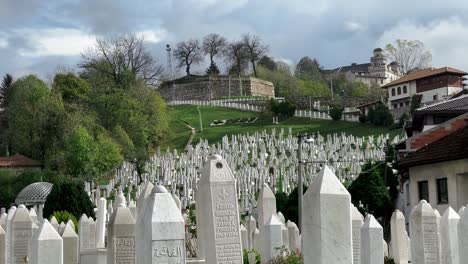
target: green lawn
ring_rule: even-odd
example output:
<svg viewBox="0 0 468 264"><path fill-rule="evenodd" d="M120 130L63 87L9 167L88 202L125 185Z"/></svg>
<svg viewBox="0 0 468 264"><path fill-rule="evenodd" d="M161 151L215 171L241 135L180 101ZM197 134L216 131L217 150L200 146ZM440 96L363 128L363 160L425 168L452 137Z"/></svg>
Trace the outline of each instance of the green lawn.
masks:
<svg viewBox="0 0 468 264"><path fill-rule="evenodd" d="M170 108L172 136L170 141L164 146L183 150L191 132L185 124L189 124L197 130L193 143L198 143L200 138L208 139L210 143L218 142L225 135L253 133L257 131L268 130L275 128L279 131L279 129L284 128L286 132L289 127L293 128L293 133L311 133L319 131L322 135L333 133L339 133L343 132L357 136L379 135L380 134L390 133L392 137L398 134L402 134L402 130L389 130L388 128L352 122L304 118L290 118L281 122L277 125L272 125L272 118L269 116L265 117L263 121L260 119L253 124L236 124L213 127L208 126L214 120L246 118L259 116L259 113L234 109L230 108L206 106L200 106L200 110L202 116L203 132L200 132L199 115L197 110L197 106L187 105L178 105Z"/></svg>

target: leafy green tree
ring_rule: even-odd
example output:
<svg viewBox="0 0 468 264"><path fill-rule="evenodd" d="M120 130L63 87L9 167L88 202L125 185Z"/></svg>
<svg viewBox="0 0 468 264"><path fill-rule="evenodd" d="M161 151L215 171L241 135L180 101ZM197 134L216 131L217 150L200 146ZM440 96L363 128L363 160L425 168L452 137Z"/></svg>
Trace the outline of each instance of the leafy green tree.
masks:
<svg viewBox="0 0 468 264"><path fill-rule="evenodd" d="M49 119L50 109L51 105L56 106L52 102L52 97L50 91L45 83L33 75L29 75L16 81L12 86L11 97L7 111L9 132L7 136L9 142L16 152L24 154L37 160L44 161L47 143L47 124Z"/></svg>
<svg viewBox="0 0 468 264"><path fill-rule="evenodd" d="M90 135L85 127L79 126L74 129L66 139L65 144L66 154L65 159L66 161L67 173L72 176L77 177L83 177L87 179L91 179L98 173L94 167L94 162L96 159L97 146L92 135Z"/></svg>
<svg viewBox="0 0 468 264"><path fill-rule="evenodd" d="M410 115L412 116L416 110L416 109L420 108L421 104L422 96L418 95L414 95L411 97L410 108Z"/></svg>
<svg viewBox="0 0 468 264"><path fill-rule="evenodd" d="M8 96L10 92L10 90L13 84L13 79L12 75L8 74L6 74L3 78L0 87L0 108L6 108L8 105Z"/></svg>
<svg viewBox="0 0 468 264"><path fill-rule="evenodd" d="M391 197L384 180L381 170L371 169L377 164L373 163L368 163L363 166L363 172L351 184L348 189L351 195L353 204L358 208L361 202L367 208L369 213L373 214L376 218L384 216L385 212L389 208L393 208ZM383 163L378 165L383 167Z"/></svg>
<svg viewBox="0 0 468 264"><path fill-rule="evenodd" d="M116 168L123 161L123 157L121 154L121 149L119 145L110 137L105 133L101 133L97 135L96 142L97 151L95 155L94 166L98 174L100 175L111 170Z"/></svg>
<svg viewBox="0 0 468 264"><path fill-rule="evenodd" d="M269 56L265 55L258 61L257 66L261 66L271 71L276 71L278 67L277 66L276 62L271 58Z"/></svg>
<svg viewBox="0 0 468 264"><path fill-rule="evenodd" d="M71 73L66 74L59 74L55 75L52 87L55 92L59 93L62 97L63 101L67 103L75 103L82 102L87 96L91 88L89 84L83 79L78 77Z"/></svg>
<svg viewBox="0 0 468 264"><path fill-rule="evenodd" d="M320 68L320 65L317 59L313 60L306 56L306 57L301 58L297 65L296 66L295 76L298 78L302 79L306 79L319 81L323 81L323 79Z"/></svg>
<svg viewBox="0 0 468 264"><path fill-rule="evenodd" d="M342 119L342 115L344 108L340 106L336 105L333 105L330 110L330 114L331 118L335 121L338 121Z"/></svg>
<svg viewBox="0 0 468 264"><path fill-rule="evenodd" d="M53 187L51 192L47 198L43 213L45 218L49 218L54 212L59 211L66 211L75 216L80 216L85 213L88 216L95 217L94 207L90 200L88 195L85 191L84 186L84 181L77 179L68 179L62 177L61 180L57 180L53 182Z"/></svg>
<svg viewBox="0 0 468 264"><path fill-rule="evenodd" d="M207 67L206 74L211 75L219 75L220 73L220 71L218 67L214 61L213 64L212 62L208 68Z"/></svg>

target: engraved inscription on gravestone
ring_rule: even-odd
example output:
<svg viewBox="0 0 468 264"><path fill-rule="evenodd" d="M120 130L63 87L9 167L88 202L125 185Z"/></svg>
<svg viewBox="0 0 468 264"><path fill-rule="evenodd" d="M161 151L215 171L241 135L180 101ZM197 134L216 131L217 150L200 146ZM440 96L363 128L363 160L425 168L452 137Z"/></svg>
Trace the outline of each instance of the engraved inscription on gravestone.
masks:
<svg viewBox="0 0 468 264"><path fill-rule="evenodd" d="M360 262L360 258L361 244L360 246L361 239L360 228L353 228L352 230L353 248L353 263L358 263Z"/></svg>
<svg viewBox="0 0 468 264"><path fill-rule="evenodd" d="M132 237L118 237L120 238L115 238L113 239L114 243L114 247L116 254L114 260L115 258L115 264L135 264L135 239Z"/></svg>
<svg viewBox="0 0 468 264"><path fill-rule="evenodd" d="M438 238L437 229L437 225L436 223L432 221L427 221L424 217L423 219L423 240L425 255L426 264L438 264L439 262Z"/></svg>
<svg viewBox="0 0 468 264"><path fill-rule="evenodd" d="M237 206L235 203L235 190L234 185L230 184L231 185L212 186L212 192L214 195L214 216L216 248L216 254L218 263L222 264L235 263L241 263L242 259L241 251L241 246L239 242L239 226L238 221Z"/></svg>
<svg viewBox="0 0 468 264"><path fill-rule="evenodd" d="M15 228L14 233L14 237L13 239L14 241L12 246L14 247L14 259L15 263L24 263L24 260L27 255L28 257L29 240L31 239L32 235L32 231L29 229Z"/></svg>
<svg viewBox="0 0 468 264"><path fill-rule="evenodd" d="M171 240L167 241L152 241L152 264L181 264L185 263L184 259L185 249L185 245L184 240Z"/></svg>

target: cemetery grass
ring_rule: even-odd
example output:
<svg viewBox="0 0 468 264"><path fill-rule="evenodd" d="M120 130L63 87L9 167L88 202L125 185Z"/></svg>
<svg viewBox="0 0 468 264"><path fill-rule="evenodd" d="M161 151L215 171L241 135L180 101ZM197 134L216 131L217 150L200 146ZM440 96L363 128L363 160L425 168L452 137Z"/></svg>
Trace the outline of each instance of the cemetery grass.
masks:
<svg viewBox="0 0 468 264"><path fill-rule="evenodd" d="M336 133L340 134L342 132L356 136L365 136L385 134L389 133L392 138L398 135L403 135L403 131L400 129L391 130L386 127L367 124L362 124L357 122L337 121L294 117L284 120L280 120L280 124L276 125L272 124L272 119L271 115L265 115L263 121L260 113L229 108L209 106L200 106L202 118L203 132L200 132L199 116L197 106L189 105L179 105L170 107L170 126L172 133L169 139L163 146L183 150L188 139L191 133L186 124L188 124L196 129L196 134L191 144L197 144L201 138L206 139L211 143L220 142L224 135L251 134L265 130L270 131L276 127L277 134L282 127L287 134L288 128L292 128L293 134L302 133L312 133L319 132L323 135ZM234 124L212 127L208 125L215 120L247 118L260 117L254 124Z"/></svg>

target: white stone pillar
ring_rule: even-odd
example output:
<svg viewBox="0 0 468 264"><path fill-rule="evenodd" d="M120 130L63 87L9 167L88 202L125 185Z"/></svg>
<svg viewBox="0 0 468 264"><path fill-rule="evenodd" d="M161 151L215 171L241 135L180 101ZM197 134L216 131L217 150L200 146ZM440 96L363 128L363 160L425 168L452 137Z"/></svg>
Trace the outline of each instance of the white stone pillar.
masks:
<svg viewBox="0 0 468 264"><path fill-rule="evenodd" d="M267 222L264 227L263 243L262 258L262 263L265 263L272 258L279 255L280 252L276 249L282 247L282 227L281 229L282 224L275 214L272 214Z"/></svg>
<svg viewBox="0 0 468 264"><path fill-rule="evenodd" d="M67 224L64 231L62 235L63 245L63 263L66 264L78 264L79 262L79 238L75 231L75 229L69 224Z"/></svg>
<svg viewBox="0 0 468 264"><path fill-rule="evenodd" d="M408 251L409 245L406 239L407 235L406 234L406 227L405 218L401 211L395 210L391 218L390 224L391 226L391 248L392 256L396 264L408 264Z"/></svg>
<svg viewBox="0 0 468 264"><path fill-rule="evenodd" d="M325 264L331 263L338 264L349 264L353 262L352 251L351 198L349 193L328 166L325 165L318 176L313 182L304 195L302 242L302 250L304 258L304 263Z"/></svg>
<svg viewBox="0 0 468 264"><path fill-rule="evenodd" d="M98 208L97 212L96 227L96 248L105 248L105 237L106 227L107 211L106 206L107 202L105 198L101 197L98 202L97 208Z"/></svg>
<svg viewBox="0 0 468 264"><path fill-rule="evenodd" d="M442 250L442 264L460 264L459 248L458 233L458 225L460 218L458 214L449 206L446 210L441 218L440 223L440 238Z"/></svg>
<svg viewBox="0 0 468 264"><path fill-rule="evenodd" d="M0 224L0 264L6 264L6 233Z"/></svg>
<svg viewBox="0 0 468 264"><path fill-rule="evenodd" d="M460 221L459 219L458 228L459 248L460 264L462 264L467 263L468 259L468 209L464 208L464 209L459 211Z"/></svg>
<svg viewBox="0 0 468 264"><path fill-rule="evenodd" d="M412 210L410 218L411 255L412 263L419 264L440 263L439 234L437 219L436 215L430 204L423 200L421 200L419 204Z"/></svg>
<svg viewBox="0 0 468 264"><path fill-rule="evenodd" d="M108 225L108 231L107 262L108 264L123 263L136 263L135 244L135 221L130 211L126 206L126 200L122 192L119 190L117 197L116 195L115 204L116 206L113 213L110 218Z"/></svg>
<svg viewBox="0 0 468 264"><path fill-rule="evenodd" d="M353 263L370 264L384 264L384 255L383 234L383 230L382 226L378 223L372 215L368 215L364 224L361 229L361 243L360 262L355 262Z"/></svg>
<svg viewBox="0 0 468 264"><path fill-rule="evenodd" d="M185 264L186 260L185 253L185 223L181 213L174 201L171 194L162 186L156 186L148 199L147 203L138 220L136 232L136 254L137 264L168 263L178 263Z"/></svg>
<svg viewBox="0 0 468 264"><path fill-rule="evenodd" d="M243 262L241 239L239 225L239 215L237 193L236 181L226 161L222 159L220 155L212 155L209 160L205 163L199 185L197 204L204 205L196 209L202 211L204 222L198 224L205 225L201 230L203 233L202 237L205 250L205 263L221 263L228 262L234 264Z"/></svg>
<svg viewBox="0 0 468 264"><path fill-rule="evenodd" d="M353 264L359 264L361 263L360 259L361 249L361 229L363 222L363 217L362 215L354 205L350 205L352 206L351 211L352 209L352 230L353 252Z"/></svg>
<svg viewBox="0 0 468 264"><path fill-rule="evenodd" d="M27 263L34 264L63 264L63 241L61 237L55 229L49 222L47 219L45 219L39 229L34 235L31 240L31 247L28 256L29 262Z"/></svg>
<svg viewBox="0 0 468 264"><path fill-rule="evenodd" d="M293 250L300 249L300 245L298 244L299 234L299 230L297 226L294 222L288 221L287 226L288 230L289 248L291 250Z"/></svg>
<svg viewBox="0 0 468 264"><path fill-rule="evenodd" d="M32 226L32 220L27 209L24 205L20 205L16 210L14 215L11 221L9 232L11 232L10 249L9 257L10 259L10 263L23 263L25 258L27 257L30 249L29 244L33 233Z"/></svg>
<svg viewBox="0 0 468 264"><path fill-rule="evenodd" d="M242 249L244 249L248 250L248 234L247 230L243 224L241 224L240 227L241 240L242 244Z"/></svg>

